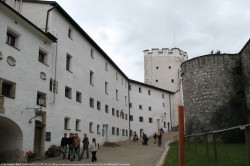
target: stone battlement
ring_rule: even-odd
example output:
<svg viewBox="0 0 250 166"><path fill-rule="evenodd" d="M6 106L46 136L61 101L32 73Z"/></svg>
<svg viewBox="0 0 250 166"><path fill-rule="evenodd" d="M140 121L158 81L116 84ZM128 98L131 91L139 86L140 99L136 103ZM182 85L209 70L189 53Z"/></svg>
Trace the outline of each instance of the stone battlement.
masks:
<svg viewBox="0 0 250 166"><path fill-rule="evenodd" d="M239 63L241 57L237 56L239 54L209 54L207 55L206 55L194 58L184 62L181 66L182 71L180 72L185 73L191 71L195 68L204 68L204 66L217 66L226 65L235 66L236 63Z"/></svg>
<svg viewBox="0 0 250 166"><path fill-rule="evenodd" d="M143 51L144 52L144 56L178 56L186 59L187 61L188 57L187 53L183 51L178 48L171 48L173 49L166 48L162 48L161 50L157 48L152 48L151 51L149 50L148 49Z"/></svg>

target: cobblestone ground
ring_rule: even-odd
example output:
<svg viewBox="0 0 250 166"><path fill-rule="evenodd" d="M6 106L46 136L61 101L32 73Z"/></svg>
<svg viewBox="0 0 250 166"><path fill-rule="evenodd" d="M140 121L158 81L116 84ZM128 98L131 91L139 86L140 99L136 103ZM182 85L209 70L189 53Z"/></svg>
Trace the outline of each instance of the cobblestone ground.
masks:
<svg viewBox="0 0 250 166"><path fill-rule="evenodd" d="M174 136L178 136L176 132L172 132L168 133L164 133L162 139L162 146L160 147L159 148L157 144L154 144L154 138L150 137L148 145L142 145L140 139L138 142L128 141L121 142L117 143L121 146L113 147L105 147L101 146L99 150L97 152L97 162L92 163L91 160L91 152L90 154L90 158L88 159L85 158L86 156L80 161L79 162L77 158L73 161L71 161L66 159L62 159L62 157L52 158L40 161L34 163L34 165L42 166L46 166L66 165L64 166L71 165L107 165L119 165L142 166L156 166L162 155L166 149L166 145L167 141L173 140Z"/></svg>

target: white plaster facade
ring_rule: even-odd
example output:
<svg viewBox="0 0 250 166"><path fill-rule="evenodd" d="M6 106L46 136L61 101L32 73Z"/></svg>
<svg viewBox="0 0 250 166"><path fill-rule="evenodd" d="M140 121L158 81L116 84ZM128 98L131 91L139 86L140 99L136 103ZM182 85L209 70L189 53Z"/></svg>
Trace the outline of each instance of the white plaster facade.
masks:
<svg viewBox="0 0 250 166"><path fill-rule="evenodd" d="M182 88L181 84L180 67L181 64L188 59L188 57L187 53L183 51L178 48L171 48L173 49L164 48L161 50L157 49L159 48L155 48L150 51L148 50L144 50L144 82L147 84L161 88L175 93L175 94L173 98L174 105L173 103L172 123L172 127L176 127L178 124L178 105L182 105L183 104L182 97Z"/></svg>
<svg viewBox="0 0 250 166"><path fill-rule="evenodd" d="M22 1L21 7L18 7L20 13L13 11L2 1L0 1L0 17L1 21L0 28L0 51L3 57L0 61L0 97L5 97L0 102L5 111L0 111L0 118L15 126L16 133L20 136L20 145L16 146L24 151L31 150L38 151L42 157L50 145L59 145L62 137L64 133L78 133L81 139L86 132L89 138L95 137L99 143L123 141L129 139L129 133L142 129L148 135L153 135L160 127L167 131L168 123L171 123L171 115L173 99L172 92L158 88L142 83L130 80L108 56L74 21L56 2L41 1L31 1ZM13 47L6 43L6 36L9 29L14 30L18 35L18 44L17 48ZM14 85L13 91L16 96L13 98L6 96L2 93L4 88L2 84L7 81ZM42 114L37 110L26 108L38 108L37 101L39 95L44 95L46 98L46 107L42 107ZM0 122L0 131L7 133L14 129L8 127ZM16 66L10 66L7 61L8 56L14 57L16 61ZM39 50L46 54L44 63L39 62ZM143 116L145 122L139 122L139 116ZM144 111L136 109L141 103ZM45 80L40 77L42 71L46 76ZM133 90L142 87L142 93ZM133 117L134 121L129 121L130 114ZM35 139L38 137L41 139L37 143ZM131 102L135 107L128 107ZM152 107L152 111L148 111L148 107ZM152 118L152 123L149 123L149 118ZM129 85L133 88L130 92ZM148 95L148 90L150 90L151 95ZM8 4L8 0L4 1Z"/></svg>
<svg viewBox="0 0 250 166"><path fill-rule="evenodd" d="M170 130L171 121L170 116L173 110L172 111L171 105L173 104L172 99L173 95L167 91L162 89L158 89L151 86L146 86L145 84L135 81L131 81L130 84L130 115L133 117L130 117L131 123L131 128L137 133L139 137L142 137L142 132L144 132L149 135L153 135L153 133L158 132L161 128L165 131L170 131L171 129ZM142 118L141 120L139 119Z"/></svg>

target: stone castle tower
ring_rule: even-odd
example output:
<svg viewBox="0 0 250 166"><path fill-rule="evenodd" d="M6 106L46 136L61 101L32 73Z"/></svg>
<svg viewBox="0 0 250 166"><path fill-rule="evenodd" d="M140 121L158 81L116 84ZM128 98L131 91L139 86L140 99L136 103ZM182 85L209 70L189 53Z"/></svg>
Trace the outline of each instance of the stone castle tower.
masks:
<svg viewBox="0 0 250 166"><path fill-rule="evenodd" d="M188 57L187 53L183 51L178 48L171 48L173 49L164 48L161 50L155 48L151 50L153 51L145 50L144 51L144 82L147 84L161 88L175 93L172 103L173 103L173 111L171 115L172 122L172 126L170 127L176 127L178 124L178 105L182 104L182 90L180 74L180 66L183 62L187 61Z"/></svg>
<svg viewBox="0 0 250 166"><path fill-rule="evenodd" d="M228 104L229 100L239 91L235 88L235 84L240 84L239 80L235 79L235 70L238 66L241 73L243 73L244 81L244 87L243 87L246 98L246 102L248 110L250 109L250 43L250 39L238 54L211 54L198 57L192 59L185 62L181 65L181 69L183 86L183 96L185 103L184 107L185 113L185 121L186 125L191 131L187 134L203 132L211 130L211 121L212 113L219 109L223 106ZM248 121L250 122L250 117L248 117Z"/></svg>

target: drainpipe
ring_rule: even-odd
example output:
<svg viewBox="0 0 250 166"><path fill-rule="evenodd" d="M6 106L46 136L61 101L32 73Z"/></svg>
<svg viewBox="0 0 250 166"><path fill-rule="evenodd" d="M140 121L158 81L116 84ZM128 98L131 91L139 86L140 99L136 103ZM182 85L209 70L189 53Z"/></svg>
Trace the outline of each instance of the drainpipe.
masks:
<svg viewBox="0 0 250 166"><path fill-rule="evenodd" d="M170 122L171 132L172 130L172 116L171 109L172 111L171 104L171 98L169 93L169 100L170 114Z"/></svg>
<svg viewBox="0 0 250 166"><path fill-rule="evenodd" d="M58 43L55 43L55 62L54 75L54 79L52 83L52 92L54 93L53 95L53 99L52 103L56 103L55 102L56 89L53 88L55 88L54 83L57 85L56 79L57 71L57 57L58 47ZM46 33L48 32L48 28L49 16L50 12L54 9L57 8L58 4L55 5L47 11L46 21L45 32Z"/></svg>
<svg viewBox="0 0 250 166"><path fill-rule="evenodd" d="M129 87L130 85L128 80L128 100L129 114L129 118L128 116L129 124L129 141L131 139L130 130L131 130L130 117L130 92Z"/></svg>
<svg viewBox="0 0 250 166"><path fill-rule="evenodd" d="M47 33L48 31L48 23L49 17L49 13L58 6L57 3L56 5L52 7L52 8L47 11L46 22L45 32Z"/></svg>
<svg viewBox="0 0 250 166"><path fill-rule="evenodd" d="M55 62L54 71L54 80L52 81L52 85L53 99L52 103L55 103L56 90L58 89L57 78L57 64L58 50L58 43L55 43L55 60L54 64ZM53 85L56 84L55 86ZM54 89L55 88L57 89Z"/></svg>

